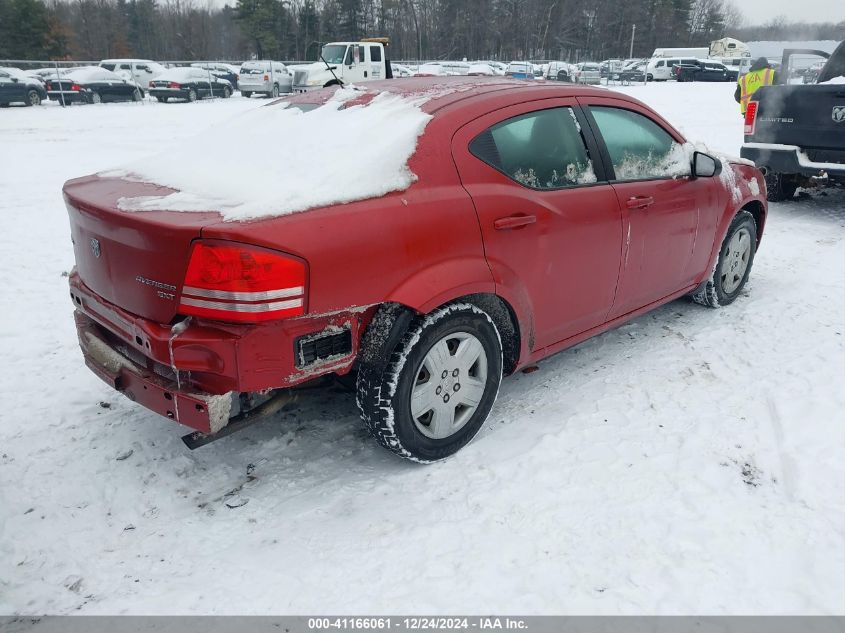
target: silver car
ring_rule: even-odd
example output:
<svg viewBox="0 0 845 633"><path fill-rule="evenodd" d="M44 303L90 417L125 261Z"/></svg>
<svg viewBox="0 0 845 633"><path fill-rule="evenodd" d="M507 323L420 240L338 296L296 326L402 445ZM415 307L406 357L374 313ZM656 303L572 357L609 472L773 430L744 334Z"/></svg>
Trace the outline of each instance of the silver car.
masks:
<svg viewBox="0 0 845 633"><path fill-rule="evenodd" d="M243 97L249 98L254 94L263 94L267 96L277 97L281 94L290 93L292 89L292 76L283 63L272 61L250 61L244 63L240 69L238 83L238 87Z"/></svg>
<svg viewBox="0 0 845 633"><path fill-rule="evenodd" d="M601 71L600 64L589 62L583 62L576 65L575 78L576 83L589 84L601 84Z"/></svg>

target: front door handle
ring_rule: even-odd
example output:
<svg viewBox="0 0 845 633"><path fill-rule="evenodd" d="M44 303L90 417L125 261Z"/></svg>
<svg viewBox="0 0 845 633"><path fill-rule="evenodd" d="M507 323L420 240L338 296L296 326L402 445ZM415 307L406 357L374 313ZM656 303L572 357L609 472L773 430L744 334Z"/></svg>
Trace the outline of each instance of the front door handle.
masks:
<svg viewBox="0 0 845 633"><path fill-rule="evenodd" d="M495 230L511 230L521 228L536 222L536 216L532 215L515 215L512 216L496 219L493 224Z"/></svg>
<svg viewBox="0 0 845 633"><path fill-rule="evenodd" d="M626 203L626 207L630 209L644 209L654 204L654 198L649 196L637 196L629 199Z"/></svg>

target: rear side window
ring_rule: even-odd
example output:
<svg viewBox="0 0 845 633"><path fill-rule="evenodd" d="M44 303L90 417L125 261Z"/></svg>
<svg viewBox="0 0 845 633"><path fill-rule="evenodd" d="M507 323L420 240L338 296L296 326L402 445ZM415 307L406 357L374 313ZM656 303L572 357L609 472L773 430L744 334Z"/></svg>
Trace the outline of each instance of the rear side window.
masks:
<svg viewBox="0 0 845 633"><path fill-rule="evenodd" d="M370 46L371 62L378 62L382 61L381 48L377 46Z"/></svg>
<svg viewBox="0 0 845 633"><path fill-rule="evenodd" d="M690 174L690 162L683 147L673 139L671 135L649 118L638 113L619 108L591 106L590 110L597 124L611 158L616 180L624 181L669 178Z"/></svg>
<svg viewBox="0 0 845 633"><path fill-rule="evenodd" d="M471 153L520 184L530 188L545 190L563 188L597 182L592 163L574 112L569 106L537 111L512 118L495 125L481 133L469 144Z"/></svg>
<svg viewBox="0 0 845 633"><path fill-rule="evenodd" d="M115 70L116 65L112 63L103 63L99 65L101 66L101 67L111 71Z"/></svg>

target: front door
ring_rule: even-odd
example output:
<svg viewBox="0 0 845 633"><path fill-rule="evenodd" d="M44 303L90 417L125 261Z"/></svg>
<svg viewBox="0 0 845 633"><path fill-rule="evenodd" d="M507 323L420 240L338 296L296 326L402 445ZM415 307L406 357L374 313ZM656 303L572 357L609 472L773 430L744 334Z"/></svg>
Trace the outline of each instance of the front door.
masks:
<svg viewBox="0 0 845 633"><path fill-rule="evenodd" d="M13 78L10 74L4 71L0 71L0 103L23 102L26 98L26 84L17 78Z"/></svg>
<svg viewBox="0 0 845 633"><path fill-rule="evenodd" d="M452 150L463 185L473 199L482 231L485 253L499 292L534 322L526 334L530 350L539 350L604 323L614 300L622 248L622 227L618 200L612 187L606 182L592 137L581 135L587 124L574 99L548 99L503 108L480 117L461 128L453 138Z"/></svg>
<svg viewBox="0 0 845 633"><path fill-rule="evenodd" d="M689 286L700 272L702 255L713 244L696 244L701 225L709 226L715 216L717 201L712 179L693 179L690 175L690 157L680 138L676 138L646 111L630 103L595 97L586 108L608 162L612 165L612 182L622 210L625 245L617 295L610 318L618 317L666 297Z"/></svg>

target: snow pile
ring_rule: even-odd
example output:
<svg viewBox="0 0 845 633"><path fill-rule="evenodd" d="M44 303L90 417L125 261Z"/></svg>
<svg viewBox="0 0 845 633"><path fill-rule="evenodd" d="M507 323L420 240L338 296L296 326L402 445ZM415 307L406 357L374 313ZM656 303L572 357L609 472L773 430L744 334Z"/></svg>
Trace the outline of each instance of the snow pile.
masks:
<svg viewBox="0 0 845 633"><path fill-rule="evenodd" d="M845 76L836 76L838 77L831 78L831 79L824 82L821 82L820 85L836 84L838 85L845 84Z"/></svg>
<svg viewBox="0 0 845 633"><path fill-rule="evenodd" d="M101 173L102 176L115 176L158 184L177 190L170 195L119 199L119 208L126 211L166 210L177 211L219 211L226 221L245 220L288 214L326 205L372 198L408 188L417 178L406 165L415 150L417 140L431 117L420 109L424 97L410 99L387 93L378 94L369 104L344 107L346 102L361 95L360 90L340 89L326 105L305 113L293 107L275 106L258 108L236 119L216 133L207 132L164 153L131 163L122 170ZM223 137L237 139L241 151L233 151Z"/></svg>

